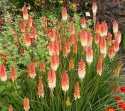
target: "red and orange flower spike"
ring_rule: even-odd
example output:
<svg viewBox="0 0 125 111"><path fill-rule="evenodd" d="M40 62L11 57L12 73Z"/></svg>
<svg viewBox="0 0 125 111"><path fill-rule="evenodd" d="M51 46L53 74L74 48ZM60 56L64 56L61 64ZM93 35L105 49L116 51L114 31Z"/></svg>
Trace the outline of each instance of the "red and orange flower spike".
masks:
<svg viewBox="0 0 125 111"><path fill-rule="evenodd" d="M113 32L115 36L118 30L118 25L117 21L114 21L113 24Z"/></svg>
<svg viewBox="0 0 125 111"><path fill-rule="evenodd" d="M121 32L118 30L115 36L115 39L118 39L119 45L121 41Z"/></svg>
<svg viewBox="0 0 125 111"><path fill-rule="evenodd" d="M53 54L55 54L59 55L59 46L57 42L55 40L53 43Z"/></svg>
<svg viewBox="0 0 125 111"><path fill-rule="evenodd" d="M30 23L28 20L26 25L27 31L30 31L30 26L31 28Z"/></svg>
<svg viewBox="0 0 125 111"><path fill-rule="evenodd" d="M20 28L21 32L25 32L25 25L23 19L22 22L20 24Z"/></svg>
<svg viewBox="0 0 125 111"><path fill-rule="evenodd" d="M27 47L31 45L30 33L27 31L25 33L25 44Z"/></svg>
<svg viewBox="0 0 125 111"><path fill-rule="evenodd" d="M76 82L74 92L74 96L75 100L80 98L80 89L79 84L80 83Z"/></svg>
<svg viewBox="0 0 125 111"><path fill-rule="evenodd" d="M66 45L65 43L67 54L70 53L70 45L69 41L66 41Z"/></svg>
<svg viewBox="0 0 125 111"><path fill-rule="evenodd" d="M86 27L86 22L85 17L82 17L81 22L81 26L84 30Z"/></svg>
<svg viewBox="0 0 125 111"><path fill-rule="evenodd" d="M28 19L28 14L26 6L24 6L23 9L23 19L26 20Z"/></svg>
<svg viewBox="0 0 125 111"><path fill-rule="evenodd" d="M115 38L114 43L114 50L117 52L119 49L119 42L117 38Z"/></svg>
<svg viewBox="0 0 125 111"><path fill-rule="evenodd" d="M11 78L13 82L17 77L16 70L15 71L15 66L13 64L11 67Z"/></svg>
<svg viewBox="0 0 125 111"><path fill-rule="evenodd" d="M27 111L30 109L29 100L26 96L24 99L24 110Z"/></svg>
<svg viewBox="0 0 125 111"><path fill-rule="evenodd" d="M77 55L77 44L78 43L74 42L73 49L73 53L76 53Z"/></svg>
<svg viewBox="0 0 125 111"><path fill-rule="evenodd" d="M78 75L81 80L83 80L84 76L85 77L86 72L85 61L84 63L82 58L79 63L78 70Z"/></svg>
<svg viewBox="0 0 125 111"><path fill-rule="evenodd" d="M54 33L53 27L51 27L50 32L50 40L53 41L55 40L56 36L55 31Z"/></svg>
<svg viewBox="0 0 125 111"><path fill-rule="evenodd" d="M63 48L63 56L66 57L67 57L67 53L68 55L67 51L66 44Z"/></svg>
<svg viewBox="0 0 125 111"><path fill-rule="evenodd" d="M67 11L65 7L63 7L62 12L62 18L65 22L67 19Z"/></svg>
<svg viewBox="0 0 125 111"><path fill-rule="evenodd" d="M101 77L102 71L102 56L100 55L98 60L97 69L97 75L98 73Z"/></svg>
<svg viewBox="0 0 125 111"><path fill-rule="evenodd" d="M32 25L32 19L30 15L28 15L28 21L30 25L31 28Z"/></svg>
<svg viewBox="0 0 125 111"><path fill-rule="evenodd" d="M111 60L115 55L115 51L113 46L111 45L110 44L108 55Z"/></svg>
<svg viewBox="0 0 125 111"><path fill-rule="evenodd" d="M111 45L112 41L112 35L109 31L108 36L108 44Z"/></svg>
<svg viewBox="0 0 125 111"><path fill-rule="evenodd" d="M95 31L97 32L95 33L100 33L100 28L99 21L97 21Z"/></svg>
<svg viewBox="0 0 125 111"><path fill-rule="evenodd" d="M13 109L12 105L9 105L9 111L13 111Z"/></svg>
<svg viewBox="0 0 125 111"><path fill-rule="evenodd" d="M56 76L54 70L51 69L49 72L48 79L48 84L50 89L53 90L56 86Z"/></svg>
<svg viewBox="0 0 125 111"><path fill-rule="evenodd" d="M7 75L6 70L4 64L0 62L0 75L1 81L5 82L7 79Z"/></svg>
<svg viewBox="0 0 125 111"><path fill-rule="evenodd" d="M62 90L64 91L68 91L69 87L69 79L67 74L66 71L64 71L62 77Z"/></svg>
<svg viewBox="0 0 125 111"><path fill-rule="evenodd" d="M35 65L33 62L29 65L28 66L28 74L31 78L35 78L36 74Z"/></svg>
<svg viewBox="0 0 125 111"><path fill-rule="evenodd" d="M75 23L71 22L70 29L70 35L74 34L75 32L74 24Z"/></svg>
<svg viewBox="0 0 125 111"><path fill-rule="evenodd" d="M44 71L43 72L45 71L45 67L43 59L40 63L40 71Z"/></svg>
<svg viewBox="0 0 125 111"><path fill-rule="evenodd" d="M102 39L101 37L100 44L100 50L101 54L104 54L105 55L107 51L106 46L106 38L104 36Z"/></svg>
<svg viewBox="0 0 125 111"><path fill-rule="evenodd" d="M87 34L85 30L83 29L82 28L80 38L81 44L83 47L87 47Z"/></svg>
<svg viewBox="0 0 125 111"><path fill-rule="evenodd" d="M98 46L100 40L99 33L97 32L95 36L95 42Z"/></svg>
<svg viewBox="0 0 125 111"><path fill-rule="evenodd" d="M87 50L86 51L86 60L89 66L92 62L93 60L93 51L91 46L88 46Z"/></svg>
<svg viewBox="0 0 125 111"><path fill-rule="evenodd" d="M87 34L87 46L93 45L92 44L92 36L90 31L88 31Z"/></svg>
<svg viewBox="0 0 125 111"><path fill-rule="evenodd" d="M36 38L37 35L36 32L35 26L33 26L32 31L32 37Z"/></svg>
<svg viewBox="0 0 125 111"><path fill-rule="evenodd" d="M38 92L39 98L42 97L44 97L44 90L42 80L40 78L38 86Z"/></svg>
<svg viewBox="0 0 125 111"><path fill-rule="evenodd" d="M74 44L74 34L71 34L70 37L70 43L71 45Z"/></svg>
<svg viewBox="0 0 125 111"><path fill-rule="evenodd" d="M55 71L56 71L59 65L59 58L57 54L53 55L51 57L51 68Z"/></svg>

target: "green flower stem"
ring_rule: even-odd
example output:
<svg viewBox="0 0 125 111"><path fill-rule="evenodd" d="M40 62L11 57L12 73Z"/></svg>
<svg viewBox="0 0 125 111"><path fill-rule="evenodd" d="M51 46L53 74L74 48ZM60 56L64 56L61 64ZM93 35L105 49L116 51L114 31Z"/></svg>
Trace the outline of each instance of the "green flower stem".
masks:
<svg viewBox="0 0 125 111"><path fill-rule="evenodd" d="M76 111L77 111L77 98L76 100Z"/></svg>
<svg viewBox="0 0 125 111"><path fill-rule="evenodd" d="M93 104L97 91L99 84L99 74L97 77L97 81L96 85L95 92L92 102L92 104Z"/></svg>
<svg viewBox="0 0 125 111"><path fill-rule="evenodd" d="M15 88L16 93L18 93L16 82L16 80L14 80Z"/></svg>
<svg viewBox="0 0 125 111"><path fill-rule="evenodd" d="M64 91L64 111L66 111L66 91Z"/></svg>
<svg viewBox="0 0 125 111"><path fill-rule="evenodd" d="M12 97L12 95L9 91L5 82L3 82L4 86L5 86L7 91L9 94L8 94L16 106L16 107L19 111L19 107L16 103L14 99L14 97Z"/></svg>

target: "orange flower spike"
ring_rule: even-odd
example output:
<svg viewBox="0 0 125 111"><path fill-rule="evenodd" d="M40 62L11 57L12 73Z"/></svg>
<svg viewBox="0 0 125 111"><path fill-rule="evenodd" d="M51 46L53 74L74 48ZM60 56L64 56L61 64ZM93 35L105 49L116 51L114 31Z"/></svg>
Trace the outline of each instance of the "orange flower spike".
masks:
<svg viewBox="0 0 125 111"><path fill-rule="evenodd" d="M51 58L51 68L55 71L56 71L59 65L59 59L58 55L52 55Z"/></svg>
<svg viewBox="0 0 125 111"><path fill-rule="evenodd" d="M28 19L28 14L26 6L24 6L23 9L23 19L26 20Z"/></svg>
<svg viewBox="0 0 125 111"><path fill-rule="evenodd" d="M29 100L26 96L24 99L24 110L27 111L30 109L29 102Z"/></svg>
<svg viewBox="0 0 125 111"><path fill-rule="evenodd" d="M67 54L70 53L70 45L69 41L66 41L66 45L65 43Z"/></svg>
<svg viewBox="0 0 125 111"><path fill-rule="evenodd" d="M63 48L63 56L66 57L67 57L67 51L66 44Z"/></svg>
<svg viewBox="0 0 125 111"><path fill-rule="evenodd" d="M75 100L80 98L80 89L79 84L80 83L76 82L74 92L74 96Z"/></svg>
<svg viewBox="0 0 125 111"><path fill-rule="evenodd" d="M120 62L115 71L114 77L119 77L119 73L121 69L122 62Z"/></svg>
<svg viewBox="0 0 125 111"><path fill-rule="evenodd" d="M4 64L0 62L0 75L1 81L5 82L7 80L7 76L6 71Z"/></svg>
<svg viewBox="0 0 125 111"><path fill-rule="evenodd" d="M69 69L74 69L74 60L72 59L70 59L69 65Z"/></svg>
<svg viewBox="0 0 125 111"><path fill-rule="evenodd" d="M74 37L74 42L77 41L77 32L75 32Z"/></svg>
<svg viewBox="0 0 125 111"><path fill-rule="evenodd" d="M30 33L27 31L25 33L25 44L27 47L31 45Z"/></svg>
<svg viewBox="0 0 125 111"><path fill-rule="evenodd" d="M53 41L55 40L56 35L53 29L53 27L51 27L50 32L50 40Z"/></svg>
<svg viewBox="0 0 125 111"><path fill-rule="evenodd" d="M68 91L69 87L69 79L67 74L66 71L64 71L62 77L62 90L64 91Z"/></svg>
<svg viewBox="0 0 125 111"><path fill-rule="evenodd" d="M27 31L30 31L30 22L28 20L26 25Z"/></svg>
<svg viewBox="0 0 125 111"><path fill-rule="evenodd" d="M43 71L44 73L45 69L44 61L41 61L40 64L40 71Z"/></svg>
<svg viewBox="0 0 125 111"><path fill-rule="evenodd" d="M11 78L13 82L17 77L16 70L15 71L15 66L13 64L11 67Z"/></svg>
<svg viewBox="0 0 125 111"><path fill-rule="evenodd" d="M76 53L77 55L77 43L75 42L73 46L73 53Z"/></svg>
<svg viewBox="0 0 125 111"><path fill-rule="evenodd" d="M102 39L101 37L100 44L100 50L101 54L106 54L107 49L106 48L106 38L104 36Z"/></svg>
<svg viewBox="0 0 125 111"><path fill-rule="evenodd" d="M9 105L9 111L13 111L12 105Z"/></svg>
<svg viewBox="0 0 125 111"><path fill-rule="evenodd" d="M74 24L75 23L71 22L70 29L70 35L74 34L75 32Z"/></svg>
<svg viewBox="0 0 125 111"><path fill-rule="evenodd" d="M62 12L62 18L65 22L67 19L67 11L65 7L63 7Z"/></svg>
<svg viewBox="0 0 125 111"><path fill-rule="evenodd" d="M99 21L97 21L95 31L97 32L95 33L100 33L100 28Z"/></svg>
<svg viewBox="0 0 125 111"><path fill-rule="evenodd" d="M100 36L103 37L105 36L105 29L104 22L102 22L100 26Z"/></svg>
<svg viewBox="0 0 125 111"><path fill-rule="evenodd" d="M98 73L101 77L102 71L102 56L100 55L98 60L97 69L97 75Z"/></svg>
<svg viewBox="0 0 125 111"><path fill-rule="evenodd" d="M49 46L49 51L50 57L53 53L53 48L54 50L53 46L54 48L54 43L50 41Z"/></svg>
<svg viewBox="0 0 125 111"><path fill-rule="evenodd" d="M104 21L104 29L105 27L104 33L105 35L103 36L107 36L108 29L106 21Z"/></svg>
<svg viewBox="0 0 125 111"><path fill-rule="evenodd" d="M33 26L32 31L32 37L36 38L37 34L36 36L36 31L35 26Z"/></svg>
<svg viewBox="0 0 125 111"><path fill-rule="evenodd" d="M29 65L28 66L28 74L31 78L35 78L36 74L35 68L35 64L33 62Z"/></svg>
<svg viewBox="0 0 125 111"><path fill-rule="evenodd" d="M86 73L85 62L84 63L82 58L79 63L78 70L78 75L81 80L84 78Z"/></svg>
<svg viewBox="0 0 125 111"><path fill-rule="evenodd" d="M97 32L95 36L95 42L98 46L100 40L99 33Z"/></svg>
<svg viewBox="0 0 125 111"><path fill-rule="evenodd" d="M108 33L108 44L111 45L112 41L112 34L110 33Z"/></svg>
<svg viewBox="0 0 125 111"><path fill-rule="evenodd" d="M115 36L118 30L118 25L117 21L114 21L113 24L113 32Z"/></svg>
<svg viewBox="0 0 125 111"><path fill-rule="evenodd" d="M80 38L81 44L83 47L87 47L87 40L88 42L87 38L87 34L85 30L83 29L82 28Z"/></svg>
<svg viewBox="0 0 125 111"><path fill-rule="evenodd" d="M54 42L53 46L54 44L53 49L53 54L55 54L59 55L59 46L57 42L55 40Z"/></svg>
<svg viewBox="0 0 125 111"><path fill-rule="evenodd" d="M119 42L117 38L116 38L114 42L114 50L117 52L119 49Z"/></svg>
<svg viewBox="0 0 125 111"><path fill-rule="evenodd" d="M53 90L56 86L56 76L54 70L51 69L49 72L48 79L48 84L50 89Z"/></svg>
<svg viewBox="0 0 125 111"><path fill-rule="evenodd" d="M23 19L22 22L20 24L20 28L21 32L25 32L25 25Z"/></svg>
<svg viewBox="0 0 125 111"><path fill-rule="evenodd" d="M121 41L121 34L119 30L118 30L115 36L115 39L118 39L119 45Z"/></svg>
<svg viewBox="0 0 125 111"><path fill-rule="evenodd" d="M28 21L30 25L31 28L32 25L32 19L30 15L28 15Z"/></svg>
<svg viewBox="0 0 125 111"><path fill-rule="evenodd" d="M44 97L44 90L42 80L40 78L38 86L38 92L39 98L42 97Z"/></svg>
<svg viewBox="0 0 125 111"><path fill-rule="evenodd" d="M88 46L87 50L86 51L86 60L89 66L92 62L93 60L93 51L91 46Z"/></svg>
<svg viewBox="0 0 125 111"><path fill-rule="evenodd" d="M87 46L93 45L92 44L92 36L90 31L88 31L87 34Z"/></svg>
<svg viewBox="0 0 125 111"><path fill-rule="evenodd" d="M71 45L74 44L74 34L70 35L70 43Z"/></svg>
<svg viewBox="0 0 125 111"><path fill-rule="evenodd" d="M111 45L110 44L108 55L111 60L115 55L115 51L113 46Z"/></svg>
<svg viewBox="0 0 125 111"><path fill-rule="evenodd" d="M81 26L84 30L86 27L86 22L85 17L82 17L81 22Z"/></svg>

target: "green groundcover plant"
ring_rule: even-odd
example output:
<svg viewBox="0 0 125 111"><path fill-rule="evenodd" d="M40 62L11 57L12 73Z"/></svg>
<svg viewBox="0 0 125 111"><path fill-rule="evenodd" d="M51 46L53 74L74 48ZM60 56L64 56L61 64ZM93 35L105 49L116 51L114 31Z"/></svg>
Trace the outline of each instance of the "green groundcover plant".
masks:
<svg viewBox="0 0 125 111"><path fill-rule="evenodd" d="M22 10L23 14L23 19L20 15L14 18L7 12L4 16L4 20L5 24L2 26L3 30L0 35L0 44L1 42L0 53L0 79L1 77L0 86L0 103L1 111L5 110L14 111L30 110L33 111L76 111L114 111L115 109L124 108L123 106L118 107L119 99L122 103L121 97L123 95L118 88L119 73L123 64L119 60L117 65L116 60L117 53L119 49L119 44L121 40L121 36L118 30L118 25L116 20L113 25L113 30L115 39L112 41L112 35L108 32L108 28L106 23L104 20L100 25L98 21L96 24L96 15L97 7L95 3L93 3L93 21L90 19L86 20L85 17L81 17L75 13L74 13L73 17L70 18L65 7L62 8L62 21L52 15L48 19L44 15L37 19L33 19L34 14L32 13L28 14L26 6L24 6ZM91 28L93 22L94 24L93 31ZM86 16L89 16L89 13L86 13ZM122 88L123 93L124 92L124 88Z"/></svg>

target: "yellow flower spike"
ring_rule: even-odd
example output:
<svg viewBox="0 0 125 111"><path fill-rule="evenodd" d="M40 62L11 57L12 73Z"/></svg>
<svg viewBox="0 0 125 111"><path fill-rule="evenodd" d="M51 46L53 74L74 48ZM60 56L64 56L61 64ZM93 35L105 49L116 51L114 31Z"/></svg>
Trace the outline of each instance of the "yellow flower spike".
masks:
<svg viewBox="0 0 125 111"><path fill-rule="evenodd" d="M70 106L71 105L70 100L70 98L68 96L66 103L67 106Z"/></svg>

